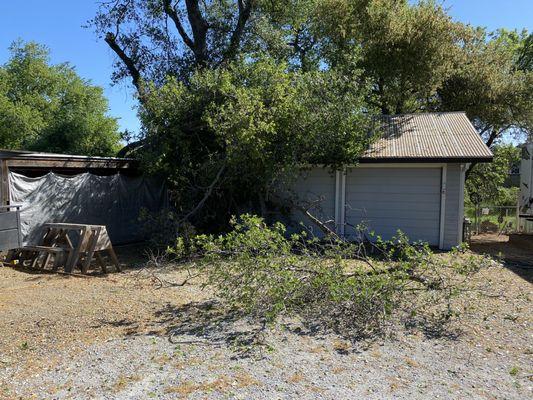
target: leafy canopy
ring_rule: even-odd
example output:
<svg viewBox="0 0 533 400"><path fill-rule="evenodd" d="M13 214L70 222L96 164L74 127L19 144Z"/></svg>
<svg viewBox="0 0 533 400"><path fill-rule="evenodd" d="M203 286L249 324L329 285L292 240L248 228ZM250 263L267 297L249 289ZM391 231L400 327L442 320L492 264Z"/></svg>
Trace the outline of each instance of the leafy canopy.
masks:
<svg viewBox="0 0 533 400"><path fill-rule="evenodd" d="M116 120L106 115L109 107L101 88L93 85L79 77L69 64L50 65L48 49L33 42L28 43L16 42L10 47L11 57L0 69L0 148L19 149L90 155L112 155L118 150L120 137Z"/></svg>
<svg viewBox="0 0 533 400"><path fill-rule="evenodd" d="M210 212L216 213L224 197L234 205L231 214L239 214L245 203L266 197L273 181L297 163L324 163L334 166L344 162L355 163L368 142L364 121L373 114L448 111L465 111L489 146L497 143L504 134L513 132L523 136L531 133L533 125L531 33L502 31L492 33L453 21L441 4L430 0L415 3L404 0L118 0L102 3L100 10L90 24L116 54L114 81L130 78L138 93L143 124L140 140L124 149L124 154L137 150L151 168L171 178L179 197L183 204L197 204L205 193L219 196Z"/></svg>
<svg viewBox="0 0 533 400"><path fill-rule="evenodd" d="M465 42L461 47L462 53L451 75L438 91L441 110L465 110L489 147L498 142L504 133L514 133L521 141L533 134L533 71L531 67L532 49L531 44L533 35L525 31L521 32L501 30L491 34L482 29L470 30Z"/></svg>
<svg viewBox="0 0 533 400"><path fill-rule="evenodd" d="M161 86L169 75L186 83L197 67L216 69L240 57L254 57L260 53L287 64L289 68L304 71L330 69L343 70L348 78L372 82L372 89L365 101L385 114L427 111L466 111L489 146L498 141L503 134L511 132L524 136L530 134L532 127L532 35L525 31L521 32L500 30L492 33L453 21L444 8L435 1L425 0L414 4L404 0L292 0L288 1L236 0L215 1L183 0L159 0L141 1L120 0L104 4L91 24L118 55L114 79L119 80L129 76L139 89L143 80ZM354 77L350 76L354 66L361 73Z"/></svg>
<svg viewBox="0 0 533 400"><path fill-rule="evenodd" d="M492 163L477 164L472 170L465 186L468 197L468 201L476 205L484 203L494 204L504 206L512 206L516 205L518 192L516 189L509 189L504 187L504 183L508 179L509 173L513 165L519 164L520 156L520 149L510 144L508 145L498 145L493 148L494 158Z"/></svg>
<svg viewBox="0 0 533 400"><path fill-rule="evenodd" d="M334 167L355 159L367 146L370 138L366 130L367 117L363 111L365 88L333 71L288 71L288 65L266 58L253 61L236 61L221 69L206 69L197 71L187 84L171 78L162 88L151 87L142 114L144 125L158 127L147 132L145 149L140 155L154 172L163 171L178 190L179 204L189 204L196 196L201 196L218 170L225 168L224 183L227 191L222 190L213 207L231 212L230 204L259 199L282 173L292 171L297 164L318 163Z"/></svg>
<svg viewBox="0 0 533 400"><path fill-rule="evenodd" d="M358 53L357 66L363 71L362 76L370 79L373 84L372 97L367 101L379 107L383 114L408 113L426 111L465 111L489 146L498 141L503 134L511 132L523 137L531 134L533 127L533 72L531 68L533 56L533 36L526 31L519 32L502 30L492 33L453 21L442 6L433 1L422 1L414 5L402 0L324 0L319 3L318 25L321 29L320 33L327 46L324 58L332 65L343 63L353 50Z"/></svg>
<svg viewBox="0 0 533 400"><path fill-rule="evenodd" d="M321 28L321 34L328 47L324 55L326 60L333 65L344 62L355 50L359 55L357 64L363 72L363 76L372 80L374 98L369 100L378 105L382 114L394 114L423 111L434 104L436 91L450 74L460 50L458 44L465 30L464 25L452 21L443 8L432 2L425 1L413 6L406 1L360 0L326 0L319 2L317 23Z"/></svg>

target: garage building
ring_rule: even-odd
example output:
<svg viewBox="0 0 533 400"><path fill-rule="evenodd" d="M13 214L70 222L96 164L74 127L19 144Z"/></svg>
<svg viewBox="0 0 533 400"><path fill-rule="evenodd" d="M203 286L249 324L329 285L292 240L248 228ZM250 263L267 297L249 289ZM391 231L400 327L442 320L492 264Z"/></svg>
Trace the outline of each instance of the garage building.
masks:
<svg viewBox="0 0 533 400"><path fill-rule="evenodd" d="M464 194L465 172L471 162L491 162L493 155L463 112L383 116L378 120L380 136L368 150L355 166L347 166L339 172L317 167L304 169L289 191L303 204L319 204L313 213L322 221L326 221L329 227L348 239L355 239L362 234L357 227L363 224L371 231L387 240L401 230L413 241L423 241L441 249L449 249L461 243L463 228ZM299 213L291 219L301 221L318 235L322 233Z"/></svg>

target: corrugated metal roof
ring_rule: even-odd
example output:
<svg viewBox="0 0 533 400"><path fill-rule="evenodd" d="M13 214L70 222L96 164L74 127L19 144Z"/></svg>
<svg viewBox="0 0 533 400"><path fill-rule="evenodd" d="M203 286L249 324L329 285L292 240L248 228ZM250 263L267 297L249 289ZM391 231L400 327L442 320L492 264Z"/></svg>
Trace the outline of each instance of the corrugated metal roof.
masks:
<svg viewBox="0 0 533 400"><path fill-rule="evenodd" d="M93 160L102 161L133 161L133 159L129 158L110 157L98 156L89 156L75 155L54 153L40 152L34 152L22 150L18 150L0 149L0 159L11 158L51 159L71 159L82 160L95 161Z"/></svg>
<svg viewBox="0 0 533 400"><path fill-rule="evenodd" d="M378 140L374 142L361 159L362 162L366 162L389 160L416 161L437 160L478 161L490 161L494 155L485 144L471 123L464 112L450 112L448 113L430 113L383 116L376 118L375 130L379 136Z"/></svg>
<svg viewBox="0 0 533 400"><path fill-rule="evenodd" d="M61 170L80 170L100 169L98 170L135 169L137 166L137 162L129 158L103 157L97 156L85 156L62 154L21 151L19 150L8 150L0 149L0 160L5 161L10 169L15 168L15 169L48 170L52 169Z"/></svg>

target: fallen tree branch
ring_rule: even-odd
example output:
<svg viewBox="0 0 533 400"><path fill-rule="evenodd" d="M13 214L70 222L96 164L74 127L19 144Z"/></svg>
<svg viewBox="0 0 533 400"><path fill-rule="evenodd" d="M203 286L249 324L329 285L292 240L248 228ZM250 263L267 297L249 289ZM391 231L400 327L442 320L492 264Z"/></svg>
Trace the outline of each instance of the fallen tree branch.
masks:
<svg viewBox="0 0 533 400"><path fill-rule="evenodd" d="M207 188L205 192L203 197L197 205L182 218L177 222L178 226L187 221L199 211L201 210L205 203L212 193L213 189L220 179L226 167L224 163L218 171L214 179L211 183Z"/></svg>
<svg viewBox="0 0 533 400"><path fill-rule="evenodd" d="M312 208L306 208L298 204L294 204L294 208L302 212L320 229L326 234L337 238L342 241L344 240L338 235L338 234L319 219L316 217L309 211Z"/></svg>
<svg viewBox="0 0 533 400"><path fill-rule="evenodd" d="M278 203L283 204L288 204L290 207L299 211L306 215L324 234L334 237L340 241L345 241L335 231L328 227L326 223L322 221L314 215L309 211L317 206L316 205L320 203L324 200L322 197L310 203L306 206L302 205L302 204L287 198L282 198L275 194L271 194L271 197L274 197Z"/></svg>

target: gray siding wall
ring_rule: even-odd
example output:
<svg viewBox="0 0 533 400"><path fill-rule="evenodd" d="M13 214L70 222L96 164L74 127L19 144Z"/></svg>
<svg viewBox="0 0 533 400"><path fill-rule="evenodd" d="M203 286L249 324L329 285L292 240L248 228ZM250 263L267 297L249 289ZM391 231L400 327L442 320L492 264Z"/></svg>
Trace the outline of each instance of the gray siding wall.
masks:
<svg viewBox="0 0 533 400"><path fill-rule="evenodd" d="M300 205L315 204L310 213L318 218L322 221L332 221L327 224L331 229L335 230L335 200L336 182L335 173L325 168L313 168L309 170L303 170L296 179L288 190L284 191L284 196L288 196L293 201L297 201ZM292 221L288 221L290 232L302 231L302 227L297 223L302 222L310 232L318 237L323 237L323 232L319 229L301 212L295 211L291 218Z"/></svg>
<svg viewBox="0 0 533 400"><path fill-rule="evenodd" d="M461 181L463 179L463 175L461 171L461 164L448 164L447 168L445 212L444 235L443 249L449 249L461 243L462 237L462 227L461 229L459 223L463 218L463 196L461 192L463 188Z"/></svg>
<svg viewBox="0 0 533 400"><path fill-rule="evenodd" d="M439 245L441 168L370 168L360 167L347 170L346 187L346 232L347 237L353 237L355 233L353 226L362 223L384 239L389 240L400 230L404 233L413 241L425 241L433 245Z"/></svg>
<svg viewBox="0 0 533 400"><path fill-rule="evenodd" d="M353 226L363 222L385 239L390 239L399 229L406 233L412 241L419 240L427 241L432 245L438 246L440 237L440 219L442 167L414 168L405 167L397 168L390 167L375 168L348 168L346 175L346 196L345 219L347 223L344 234L354 239L356 232ZM317 207L311 212L323 221L335 221L335 193L337 189L335 173L324 168L314 168L300 172L299 176L285 193L293 199L297 199L301 204L320 201ZM461 180L464 176L461 171L461 164L448 164L446 175L446 190L443 249L448 249L461 243L462 227L459 223L463 217L462 192L463 187ZM317 236L322 236L322 232L300 212L296 212L290 217L293 223L289 224L291 231L302 231L296 222L301 221ZM335 229L335 222L329 222L330 228Z"/></svg>

